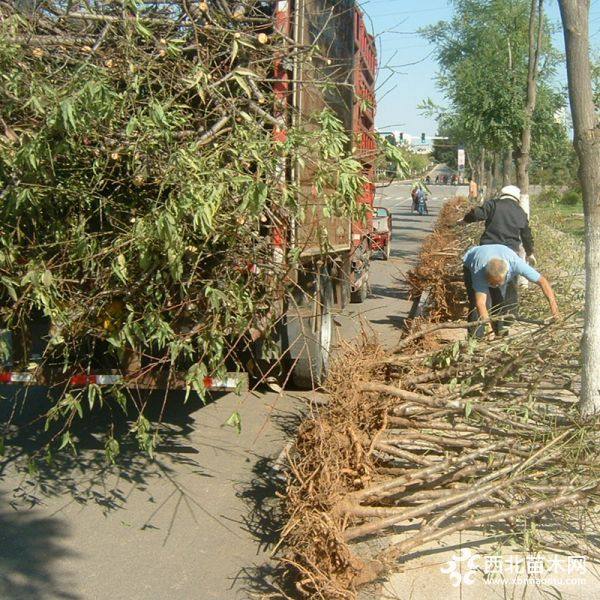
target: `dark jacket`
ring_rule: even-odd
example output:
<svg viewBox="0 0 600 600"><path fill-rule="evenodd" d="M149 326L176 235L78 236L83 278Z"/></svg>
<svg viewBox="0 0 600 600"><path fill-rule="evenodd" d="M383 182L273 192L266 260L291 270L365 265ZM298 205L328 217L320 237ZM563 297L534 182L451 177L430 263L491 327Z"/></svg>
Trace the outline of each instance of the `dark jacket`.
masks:
<svg viewBox="0 0 600 600"><path fill-rule="evenodd" d="M485 221L485 230L480 241L480 245L498 244L505 245L517 253L522 242L526 255L532 255L534 250L533 238L529 224L527 215L517 202L509 198L490 199L481 206L473 209L465 215L464 221L468 223L479 221Z"/></svg>

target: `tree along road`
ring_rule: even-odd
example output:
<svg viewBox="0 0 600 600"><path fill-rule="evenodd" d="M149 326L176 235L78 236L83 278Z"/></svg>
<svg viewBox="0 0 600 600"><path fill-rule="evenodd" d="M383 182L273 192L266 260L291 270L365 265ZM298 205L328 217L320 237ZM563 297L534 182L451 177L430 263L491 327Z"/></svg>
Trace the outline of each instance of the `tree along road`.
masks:
<svg viewBox="0 0 600 600"><path fill-rule="evenodd" d="M294 433L301 412L318 393L280 393L260 391L241 397L230 394L217 396L206 406L192 398L184 405L181 396L171 395L165 412L162 439L154 462L124 448L117 467L106 467L100 434L107 428L102 419L80 432L78 456L63 454L52 469L42 469L37 480L17 471L10 457L0 465L0 598L36 600L65 599L77 600L210 599L221 600L247 598L270 589L267 584L272 565L268 558L279 527L273 480L273 461ZM370 296L363 305L351 305L336 318L337 340L351 338L364 325L377 333L384 344L393 344L400 335L399 327L410 306L402 276L415 262L422 239L431 229L442 200L459 190L448 186L431 186L430 216L411 215L410 186L396 184L379 191L377 203L393 212L393 245L389 262L373 259ZM241 434L223 424L236 409L242 415ZM25 453L31 446L32 430L23 433L19 450ZM148 398L160 407L163 397L158 393ZM36 395L30 395L27 402L35 403Z"/></svg>

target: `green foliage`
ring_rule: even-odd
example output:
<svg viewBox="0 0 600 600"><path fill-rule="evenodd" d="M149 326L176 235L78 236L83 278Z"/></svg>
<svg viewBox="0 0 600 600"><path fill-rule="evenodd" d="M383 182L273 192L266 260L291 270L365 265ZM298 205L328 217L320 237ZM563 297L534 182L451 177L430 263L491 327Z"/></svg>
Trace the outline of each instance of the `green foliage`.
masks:
<svg viewBox="0 0 600 600"><path fill-rule="evenodd" d="M576 181L577 175L577 158L565 124L557 120L556 115L565 110L566 99L563 93L558 93L542 85L538 91L538 96L532 124L532 159L530 169L532 181L544 185L568 185Z"/></svg>
<svg viewBox="0 0 600 600"><path fill-rule="evenodd" d="M593 89L595 106L600 106L600 58L596 52L591 61L592 85Z"/></svg>
<svg viewBox="0 0 600 600"><path fill-rule="evenodd" d="M409 162L412 154L404 147L393 144L387 139L378 138L380 143L383 147L386 163L393 165L395 174L400 177L405 176L410 173L410 166Z"/></svg>
<svg viewBox="0 0 600 600"><path fill-rule="evenodd" d="M525 108L528 55L529 0L453 0L455 11L452 21L439 23L424 30L425 37L435 46L439 66L438 85L445 93L450 106L445 110L426 104L421 108L430 114L437 112L440 124L440 134L449 135L454 144L465 147L472 163L477 160L483 147L490 153L501 153L520 146L520 135L526 120ZM550 26L546 23L539 80L540 95L551 96L550 83L558 57L551 44ZM538 111L537 126L534 136L538 141L547 134L540 129L552 122L543 111ZM456 157L440 148L435 152L438 160L454 165ZM537 147L538 156L543 153Z"/></svg>
<svg viewBox="0 0 600 600"><path fill-rule="evenodd" d="M554 204L559 201L560 197L560 190L556 187L551 185L543 188L541 192L536 196L536 203L543 205L549 205Z"/></svg>
<svg viewBox="0 0 600 600"><path fill-rule="evenodd" d="M571 206L572 207L577 205L582 206L582 197L581 192L572 190L564 193L561 198L561 203L567 206Z"/></svg>
<svg viewBox="0 0 600 600"><path fill-rule="evenodd" d="M238 434L241 434L242 424L241 416L238 411L234 411L230 416L225 423L225 425L229 426L234 428Z"/></svg>
<svg viewBox="0 0 600 600"><path fill-rule="evenodd" d="M147 369L187 370L188 388L204 395L203 377L222 374L255 329L268 333L277 317L273 299L285 296L287 267L273 262L272 228L304 221L304 208L299 201L299 183L282 181L282 172L293 165L305 165L328 215L351 216L358 211L355 200L364 184L361 165L347 152L351 142L338 117L329 110L304 118L302 127L288 127L285 139L274 140L276 101L271 85L273 56L293 52L284 38L260 39L265 19L255 14L256 25L233 20L214 3L210 3L211 16L166 13L149 4L128 3L129 19L111 2L97 2L94 9L111 20L107 29L101 19L85 23L56 20L71 41L64 45L31 42L45 35L45 20L28 20L7 9L0 23L0 217L3 235L0 239L0 320L3 328L24 332L39 315L53 323L44 362L64 372L86 372L96 364L115 369L130 354L144 355ZM88 418L87 411L111 403L126 411L130 403L123 389L102 396L97 390L63 395L47 414L47 428L58 432L54 439L64 449L75 445L67 430L74 419ZM157 444L156 430L141 410L131 430L141 449L151 454ZM106 447L107 460L116 460L120 446L110 433ZM90 37L101 41L96 50L87 44ZM302 59L310 60L312 51L305 49Z"/></svg>
<svg viewBox="0 0 600 600"><path fill-rule="evenodd" d="M534 198L533 205L534 225L545 227L552 229L552 238L557 240L557 247L564 245L561 236L567 233L571 241L582 242L584 234L583 204L580 190L572 189L562 193L560 188L551 186L546 188ZM582 253L574 261L572 254L566 258L561 257L561 262L568 264L570 260L581 268ZM536 235L536 247L543 242L547 252L552 252L552 247L549 241L540 239L540 235ZM577 246L577 251L581 253L581 247ZM562 201L566 196L567 202Z"/></svg>
<svg viewBox="0 0 600 600"><path fill-rule="evenodd" d="M429 162L428 157L414 153L407 145L402 144L398 145L393 135L384 137L377 135L376 140L378 145L376 167L379 172L386 178L394 177L399 178L404 178L409 177L415 174L421 174L427 166Z"/></svg>

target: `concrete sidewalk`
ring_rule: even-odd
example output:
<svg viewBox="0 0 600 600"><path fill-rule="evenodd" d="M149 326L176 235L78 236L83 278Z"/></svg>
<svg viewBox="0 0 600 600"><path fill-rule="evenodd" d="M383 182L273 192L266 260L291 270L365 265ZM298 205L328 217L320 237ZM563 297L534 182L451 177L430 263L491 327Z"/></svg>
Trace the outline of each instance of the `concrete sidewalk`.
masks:
<svg viewBox="0 0 600 600"><path fill-rule="evenodd" d="M584 600L600 598L600 567L581 556L546 552L536 553L527 553L511 547L504 536L490 537L477 532L463 532L449 537L441 543L430 543L416 553L411 555L399 566L398 571L388 577L375 597L379 600L474 600L502 599L539 600L545 599Z"/></svg>

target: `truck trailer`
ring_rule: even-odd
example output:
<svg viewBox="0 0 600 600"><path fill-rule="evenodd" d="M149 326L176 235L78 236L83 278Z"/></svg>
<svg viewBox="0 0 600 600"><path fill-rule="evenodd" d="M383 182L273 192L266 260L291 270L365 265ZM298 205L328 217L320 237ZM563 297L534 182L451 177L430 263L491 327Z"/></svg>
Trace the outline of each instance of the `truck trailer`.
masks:
<svg viewBox="0 0 600 600"><path fill-rule="evenodd" d="M274 262L283 263L294 255L294 262L286 265L293 286L288 296L271 299L277 322L274 344L278 349L278 369L260 355L266 345L259 330L253 336L252 358L247 362L254 375L260 378L275 374L303 388L320 386L326 377L333 334L333 314L350 302L363 302L367 297L373 216L376 143L374 130L377 59L374 38L368 33L363 13L354 0L279 0L273 3L260 3L272 24L264 29L266 37L274 33L290 40L297 48L317 48L313 59L305 61L274 54L272 87L275 98L273 141L285 142L289 126L310 126L312 116L327 108L331 110L343 124L350 140L348 149L360 163L366 181L357 201L362 206L361 217L355 220L328 214L315 186L311 165L282 161L280 185L293 181L298 189L298 202L303 206L304 218L274 224L269 232ZM10 349L10 355L0 374L0 383L13 384L84 387L92 384L148 389L180 389L189 386L186 372L142 368L143 358L136 352L126 353L114 368L91 366L82 371L47 366L40 361L52 323L43 319L29 324L26 335L6 330L4 337ZM207 373L203 380L205 390L235 390L243 386L244 374L236 369L218 377ZM212 2L206 2L201 10L208 11ZM238 8L228 2L231 13ZM319 85L318 81L328 81L326 86Z"/></svg>

